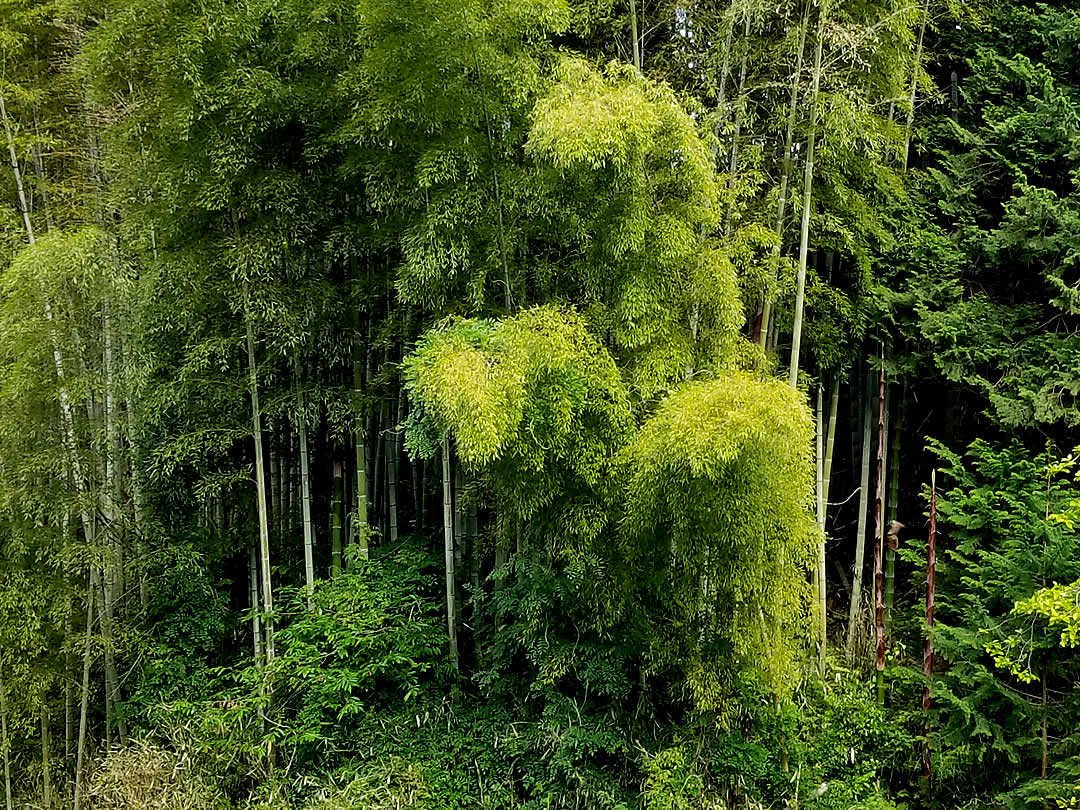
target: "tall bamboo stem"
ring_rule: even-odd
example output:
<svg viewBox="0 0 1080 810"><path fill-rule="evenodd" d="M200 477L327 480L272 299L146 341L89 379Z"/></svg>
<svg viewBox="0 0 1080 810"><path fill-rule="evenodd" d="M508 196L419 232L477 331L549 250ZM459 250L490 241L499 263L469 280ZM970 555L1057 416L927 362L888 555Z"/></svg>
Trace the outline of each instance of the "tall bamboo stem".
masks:
<svg viewBox="0 0 1080 810"><path fill-rule="evenodd" d="M442 445L442 474L445 572L446 586L447 621L451 664L456 674L460 671L458 648L456 610L456 588L454 538L454 523L452 490L450 443L449 436L445 436Z"/></svg>
<svg viewBox="0 0 1080 810"><path fill-rule="evenodd" d="M799 32L796 66L792 79L785 130L783 159L781 173L781 180L775 224L775 242L771 252L770 263L771 278L775 281L778 275L790 182L794 169L793 140L798 108L798 93L803 65L806 35L809 23L810 0L806 1ZM776 325L772 323L772 295L767 290L763 304L759 341L761 349L765 351L769 348L768 336L771 329Z"/></svg>
<svg viewBox="0 0 1080 810"><path fill-rule="evenodd" d="M863 408L863 430L862 437L859 512L857 521L854 568L853 569L851 599L849 606L846 646L847 658L850 665L854 660L854 645L859 613L861 612L862 582L864 574L865 560L867 514L869 507L869 494L870 456L872 440L872 374L867 370Z"/></svg>
<svg viewBox="0 0 1080 810"><path fill-rule="evenodd" d="M818 530L817 547L817 562L814 576L817 631L817 663L820 676L824 676L826 655L825 558L825 530L826 508L824 492L824 442L825 422L823 402L823 388L819 384L817 394L816 420L817 424L816 437L816 494L817 504L816 513Z"/></svg>
<svg viewBox="0 0 1080 810"><path fill-rule="evenodd" d="M343 486L343 466L340 460L335 459L333 465L333 475L331 513L331 575L335 578L342 572L342 550L344 517Z"/></svg>
<svg viewBox="0 0 1080 810"><path fill-rule="evenodd" d="M924 715L924 733L926 738L923 761L924 794L929 795L931 780L930 734L931 684L933 676L933 655L934 651L933 636L936 582L937 498L936 487L936 470L931 471L931 489L929 515L929 528L927 554L927 574L925 620L926 627L925 632L923 663L924 687L922 699L922 708Z"/></svg>
<svg viewBox="0 0 1080 810"><path fill-rule="evenodd" d="M263 447L262 415L260 407L255 348L254 329L250 307L248 285L245 278L242 288L248 362L249 381L255 454L255 470L259 532L261 580L263 609L265 613L265 656L268 663L275 659L273 631L273 594L271 578L269 526Z"/></svg>
<svg viewBox="0 0 1080 810"><path fill-rule="evenodd" d="M8 719L3 654L0 650L0 744L3 750L3 761L5 788L5 797L7 810L13 810L14 806L10 769L10 747L8 733Z"/></svg>
<svg viewBox="0 0 1080 810"><path fill-rule="evenodd" d="M76 749L76 765L74 787L73 806L74 810L81 810L81 791L83 779L87 732L89 699L89 686L92 655L92 647L91 643L94 614L93 576L91 576L87 591L87 611L80 702L79 728Z"/></svg>
<svg viewBox="0 0 1080 810"><path fill-rule="evenodd" d="M295 381L297 404L297 416L296 420L300 458L300 478L305 570L305 582L309 610L313 605L314 581L314 563L313 558L314 536L311 507L310 463L304 394L303 393L299 358L297 354L294 358ZM364 470L358 467L358 477Z"/></svg>
<svg viewBox="0 0 1080 810"><path fill-rule="evenodd" d="M820 82L822 69L824 30L829 8L829 0L821 0L817 30L817 38L811 92L811 109L806 160L804 168L802 214L800 234L799 259L797 275L791 352L789 368L789 383L793 390L797 388L797 384L801 345L806 276L809 245L809 230L814 172L814 162L817 132Z"/></svg>
<svg viewBox="0 0 1080 810"><path fill-rule="evenodd" d="M43 799L45 807L48 808L52 806L51 743L51 732L47 698L47 694L42 690L40 709L40 723L42 762L43 785Z"/></svg>
<svg viewBox="0 0 1080 810"><path fill-rule="evenodd" d="M882 356L879 383L878 437L876 490L875 495L874 568L875 632L876 646L875 661L877 697L879 704L884 704L884 665L885 651L882 555L883 535L882 528L883 486L883 455L886 438L885 427L885 398L886 390L884 356Z"/></svg>

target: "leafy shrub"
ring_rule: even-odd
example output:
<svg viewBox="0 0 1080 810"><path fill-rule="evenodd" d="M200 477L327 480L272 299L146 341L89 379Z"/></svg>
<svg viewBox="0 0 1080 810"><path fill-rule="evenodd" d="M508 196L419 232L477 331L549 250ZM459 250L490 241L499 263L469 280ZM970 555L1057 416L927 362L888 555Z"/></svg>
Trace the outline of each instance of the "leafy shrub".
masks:
<svg viewBox="0 0 1080 810"><path fill-rule="evenodd" d="M129 710L139 719L155 706L180 699L198 700L209 696L208 688L212 680L210 672L226 631L226 606L224 595L218 591L205 563L204 555L191 544L173 546L158 554L155 561L157 570L142 631L131 640L133 658L142 662L138 683L129 700Z"/></svg>

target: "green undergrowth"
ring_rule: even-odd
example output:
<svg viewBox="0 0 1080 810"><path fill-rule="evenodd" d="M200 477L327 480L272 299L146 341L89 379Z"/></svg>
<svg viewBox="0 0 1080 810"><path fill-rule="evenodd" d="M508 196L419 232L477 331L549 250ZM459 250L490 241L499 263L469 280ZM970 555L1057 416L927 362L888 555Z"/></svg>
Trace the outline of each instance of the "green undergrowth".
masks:
<svg viewBox="0 0 1080 810"><path fill-rule="evenodd" d="M885 773L909 768L913 739L874 703L869 685L853 680L807 683L782 701L746 681L723 711L704 713L679 704L660 687L627 684L622 698L592 695L571 677L555 684L488 693L468 675L456 681L445 661L442 620L429 569L438 561L410 541L367 562L359 562L332 584L319 587L311 610L299 593L281 610L274 665L262 670L240 663L211 670L213 678L198 689L197 699L160 701L139 717L139 744L109 755L95 772L90 806L198 810L265 807L328 810L398 808L612 808L685 808L802 806L807 808L894 807L879 788Z"/></svg>

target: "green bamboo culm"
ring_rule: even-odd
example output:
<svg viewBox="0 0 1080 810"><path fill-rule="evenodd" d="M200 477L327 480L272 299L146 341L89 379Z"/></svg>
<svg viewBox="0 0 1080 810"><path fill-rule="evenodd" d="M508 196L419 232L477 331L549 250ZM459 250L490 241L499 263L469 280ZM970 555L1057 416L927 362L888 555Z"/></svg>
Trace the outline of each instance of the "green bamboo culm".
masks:
<svg viewBox="0 0 1080 810"><path fill-rule="evenodd" d="M331 541L331 573L335 578L342 572L342 547L344 518L343 485L343 473L341 461L335 461L333 473Z"/></svg>
<svg viewBox="0 0 1080 810"><path fill-rule="evenodd" d="M888 458L889 467L888 476L888 492L886 504L886 526L893 527L898 521L899 476L900 464L900 451L906 407L906 385L901 387L900 396L895 411L895 419L893 420ZM896 543L891 541L886 543L884 550L885 556L884 587L884 624L886 635L890 635L892 624L892 614L895 598L897 552Z"/></svg>

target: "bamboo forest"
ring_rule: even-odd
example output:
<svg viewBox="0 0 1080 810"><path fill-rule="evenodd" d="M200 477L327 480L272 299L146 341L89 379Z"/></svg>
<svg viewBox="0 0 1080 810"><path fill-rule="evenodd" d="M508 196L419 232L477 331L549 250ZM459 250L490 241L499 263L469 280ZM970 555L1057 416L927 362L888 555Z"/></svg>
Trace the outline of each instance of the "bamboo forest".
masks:
<svg viewBox="0 0 1080 810"><path fill-rule="evenodd" d="M5 810L1079 810L1080 792L1080 5L1067 0L0 0L0 746Z"/></svg>

